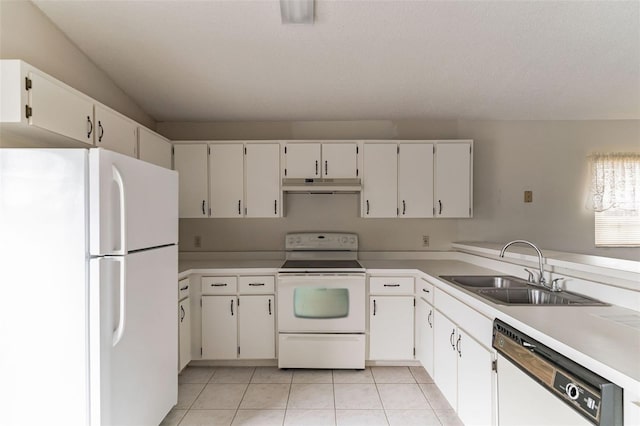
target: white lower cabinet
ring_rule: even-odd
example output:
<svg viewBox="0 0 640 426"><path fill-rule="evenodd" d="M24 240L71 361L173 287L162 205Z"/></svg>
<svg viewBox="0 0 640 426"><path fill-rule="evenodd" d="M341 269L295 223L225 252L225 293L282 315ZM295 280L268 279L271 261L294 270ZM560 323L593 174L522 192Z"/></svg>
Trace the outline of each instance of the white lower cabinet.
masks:
<svg viewBox="0 0 640 426"><path fill-rule="evenodd" d="M275 359L275 309L274 276L208 276L202 278L202 359L217 359L221 360L242 359Z"/></svg>
<svg viewBox="0 0 640 426"><path fill-rule="evenodd" d="M237 332L238 328L237 315L237 296L202 296L202 359L233 359L237 358Z"/></svg>
<svg viewBox="0 0 640 426"><path fill-rule="evenodd" d="M432 378L434 374L434 350L433 346L434 338L434 309L430 303L420 297L416 298L415 321L415 336L416 358L422 365Z"/></svg>
<svg viewBox="0 0 640 426"><path fill-rule="evenodd" d="M369 310L369 360L412 360L414 347L413 340L413 327L414 323L413 308L414 296L371 296Z"/></svg>
<svg viewBox="0 0 640 426"><path fill-rule="evenodd" d="M238 325L239 335L238 340L239 344L238 357L242 359L271 359L275 358L275 299L273 295L268 296L239 296L239 308Z"/></svg>
<svg viewBox="0 0 640 426"><path fill-rule="evenodd" d="M179 302L179 372L191 361L191 333L190 329L191 327L190 298L188 297Z"/></svg>
<svg viewBox="0 0 640 426"><path fill-rule="evenodd" d="M436 309L434 316L434 381L451 406L457 411L458 416L465 425L488 425L495 424L494 413L494 384L495 380L492 368L493 355L491 350L480 344L454 322Z"/></svg>

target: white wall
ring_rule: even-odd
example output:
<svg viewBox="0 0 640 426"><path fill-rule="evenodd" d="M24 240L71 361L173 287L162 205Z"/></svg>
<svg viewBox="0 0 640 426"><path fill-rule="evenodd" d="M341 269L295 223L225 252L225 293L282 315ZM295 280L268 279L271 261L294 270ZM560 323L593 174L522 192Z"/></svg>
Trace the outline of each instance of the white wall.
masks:
<svg viewBox="0 0 640 426"><path fill-rule="evenodd" d="M602 120L598 121L459 121L458 132L460 137L474 139L474 220L458 222L458 240L507 242L512 239L523 238L549 249L640 260L640 248L594 248L594 213L586 208L589 178L587 156L594 152L640 152L640 120ZM524 190L533 190L533 203L524 203Z"/></svg>
<svg viewBox="0 0 640 426"><path fill-rule="evenodd" d="M106 105L150 128L155 130L155 121L147 114L130 98L74 44L30 1L10 1L0 0L0 59L20 59L25 61Z"/></svg>

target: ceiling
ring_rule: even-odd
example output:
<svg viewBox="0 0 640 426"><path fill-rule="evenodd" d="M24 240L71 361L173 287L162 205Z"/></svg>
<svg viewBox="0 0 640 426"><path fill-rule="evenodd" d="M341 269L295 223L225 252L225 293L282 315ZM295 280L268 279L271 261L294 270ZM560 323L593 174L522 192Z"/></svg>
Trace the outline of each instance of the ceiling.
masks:
<svg viewBox="0 0 640 426"><path fill-rule="evenodd" d="M35 1L36 5L84 52L157 121L223 121L433 119L640 119L640 1L539 1L442 1L316 0L316 22L312 25L282 25L278 1L105 1Z"/></svg>

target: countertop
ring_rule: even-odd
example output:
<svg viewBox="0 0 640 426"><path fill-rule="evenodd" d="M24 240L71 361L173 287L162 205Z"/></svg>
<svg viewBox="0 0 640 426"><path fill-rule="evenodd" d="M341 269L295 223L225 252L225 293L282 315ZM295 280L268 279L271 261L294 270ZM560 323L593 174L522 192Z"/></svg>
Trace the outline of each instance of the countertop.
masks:
<svg viewBox="0 0 640 426"><path fill-rule="evenodd" d="M506 273L457 260L359 260L369 273L383 274L390 270L395 274L414 274L418 271L430 276L429 280L438 287L489 318L499 318L577 362L626 388L634 386L633 394L640 394L640 328L622 324L609 318L636 316L640 320L638 312L616 306L510 306L495 304L464 289L436 278L440 275L502 275ZM224 269L229 273L242 273L251 268L251 273L275 273L283 260L212 260L180 261L181 276L191 273L202 273L212 269Z"/></svg>

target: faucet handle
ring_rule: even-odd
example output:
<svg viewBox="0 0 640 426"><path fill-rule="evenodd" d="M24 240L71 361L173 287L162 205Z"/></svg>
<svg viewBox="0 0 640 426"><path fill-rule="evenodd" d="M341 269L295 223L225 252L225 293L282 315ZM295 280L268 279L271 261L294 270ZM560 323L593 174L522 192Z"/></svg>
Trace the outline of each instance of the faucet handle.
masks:
<svg viewBox="0 0 640 426"><path fill-rule="evenodd" d="M524 268L524 269L528 274L528 276L527 281L530 283L535 283L536 281L535 275L532 271L527 268Z"/></svg>
<svg viewBox="0 0 640 426"><path fill-rule="evenodd" d="M552 280L551 290L554 291L559 292L563 290L560 288L558 283L566 278L556 278Z"/></svg>

